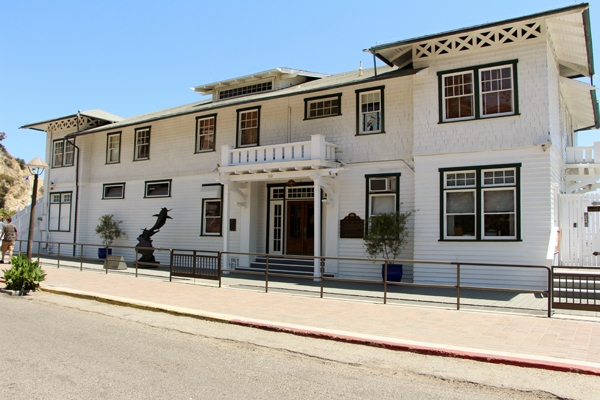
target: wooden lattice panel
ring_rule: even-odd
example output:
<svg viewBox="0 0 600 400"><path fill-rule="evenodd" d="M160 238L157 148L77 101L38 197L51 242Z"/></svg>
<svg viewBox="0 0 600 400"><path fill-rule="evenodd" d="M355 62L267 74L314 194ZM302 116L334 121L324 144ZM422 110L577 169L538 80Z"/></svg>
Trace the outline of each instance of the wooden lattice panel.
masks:
<svg viewBox="0 0 600 400"><path fill-rule="evenodd" d="M496 47L507 44L516 43L538 38L543 36L543 27L541 22L529 22L527 23L519 23L508 26L497 27L456 35L449 37L435 39L417 44L413 49L413 59L420 59L445 55L449 55L471 50Z"/></svg>
<svg viewBox="0 0 600 400"><path fill-rule="evenodd" d="M74 118L70 118L52 122L48 124L47 131L56 132L62 130L77 129L78 124L77 117L72 117ZM109 122L99 119L97 119L85 116L79 116L79 130L83 130L107 124Z"/></svg>

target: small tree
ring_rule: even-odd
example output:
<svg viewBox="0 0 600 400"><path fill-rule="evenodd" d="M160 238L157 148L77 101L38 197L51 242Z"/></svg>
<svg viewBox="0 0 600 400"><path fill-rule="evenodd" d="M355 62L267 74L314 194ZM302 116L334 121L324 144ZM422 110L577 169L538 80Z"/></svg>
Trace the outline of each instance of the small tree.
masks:
<svg viewBox="0 0 600 400"><path fill-rule="evenodd" d="M110 214L106 214L99 218L100 223L96 226L95 231L101 238L104 246L110 246L114 240L126 235L121 229L119 225L122 221L115 220L114 215Z"/></svg>
<svg viewBox="0 0 600 400"><path fill-rule="evenodd" d="M369 224L368 233L365 235L364 240L368 257L376 260L380 254L387 260L393 260L397 258L402 251L402 247L409 233L406 227L407 220L411 216L412 212L392 212L390 213L384 213L375 215L368 220Z"/></svg>

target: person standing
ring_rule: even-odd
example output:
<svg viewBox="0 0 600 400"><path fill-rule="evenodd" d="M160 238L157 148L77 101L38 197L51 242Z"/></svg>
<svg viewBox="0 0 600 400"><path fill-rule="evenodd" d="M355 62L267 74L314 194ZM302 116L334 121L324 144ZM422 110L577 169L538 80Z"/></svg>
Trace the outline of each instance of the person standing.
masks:
<svg viewBox="0 0 600 400"><path fill-rule="evenodd" d="M0 251L2 252L2 258L0 263L4 264L4 258L7 251L9 252L9 264L12 257L14 244L17 239L17 231L16 227L12 223L12 218L8 217L6 221L8 221L2 227L2 233L0 234L0 238L2 242Z"/></svg>

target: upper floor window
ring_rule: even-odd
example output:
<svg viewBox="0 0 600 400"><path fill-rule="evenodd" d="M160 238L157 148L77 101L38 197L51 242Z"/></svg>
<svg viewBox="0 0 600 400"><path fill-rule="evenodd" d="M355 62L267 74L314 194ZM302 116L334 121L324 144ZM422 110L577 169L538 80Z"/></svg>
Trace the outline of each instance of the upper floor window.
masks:
<svg viewBox="0 0 600 400"><path fill-rule="evenodd" d="M441 232L441 239L470 240L520 240L519 219L519 204L520 192L519 175L520 165L509 165L505 166L486 166L480 167L440 169L443 189L441 201L443 210Z"/></svg>
<svg viewBox="0 0 600 400"><path fill-rule="evenodd" d="M149 159L150 137L150 127L146 127L142 128L135 129L135 134L134 161L141 160L145 160Z"/></svg>
<svg viewBox="0 0 600 400"><path fill-rule="evenodd" d="M447 122L476 119L518 114L518 95L516 86L517 66L517 61L510 61L506 63L481 66L451 71L438 72L440 91L440 122Z"/></svg>
<svg viewBox="0 0 600 400"><path fill-rule="evenodd" d="M118 163L120 162L121 135L120 132L118 133L112 133L107 135L107 141L106 162L107 164Z"/></svg>
<svg viewBox="0 0 600 400"><path fill-rule="evenodd" d="M237 110L237 139L238 147L255 146L259 145L259 134L260 112L260 107L254 107L256 108Z"/></svg>
<svg viewBox="0 0 600 400"><path fill-rule="evenodd" d="M215 150L215 143L216 121L216 114L213 115L200 117L196 117L196 153L200 152L213 151Z"/></svg>
<svg viewBox="0 0 600 400"><path fill-rule="evenodd" d="M245 86L231 89L223 90L219 92L219 99L221 100L234 97L237 97L250 94L263 92L272 90L273 85L271 81L266 82Z"/></svg>
<svg viewBox="0 0 600 400"><path fill-rule="evenodd" d="M357 102L357 134L361 134L384 133L384 87L380 87L374 88L356 90Z"/></svg>
<svg viewBox="0 0 600 400"><path fill-rule="evenodd" d="M341 115L341 93L331 95L308 98L304 99L305 105L305 112L304 119L312 119L336 116Z"/></svg>
<svg viewBox="0 0 600 400"><path fill-rule="evenodd" d="M53 141L53 150L52 167L59 167L70 166L74 165L74 138L72 142L65 139L61 139Z"/></svg>

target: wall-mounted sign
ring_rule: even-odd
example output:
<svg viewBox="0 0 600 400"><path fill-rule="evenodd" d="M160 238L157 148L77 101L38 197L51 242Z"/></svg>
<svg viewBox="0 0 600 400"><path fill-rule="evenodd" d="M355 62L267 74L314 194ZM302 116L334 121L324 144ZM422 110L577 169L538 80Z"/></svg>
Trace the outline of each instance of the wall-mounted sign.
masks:
<svg viewBox="0 0 600 400"><path fill-rule="evenodd" d="M600 206L588 206L587 209L588 212L600 212Z"/></svg>
<svg viewBox="0 0 600 400"><path fill-rule="evenodd" d="M353 238L362 239L364 236L364 221L358 216L354 213L350 213L340 221L340 238Z"/></svg>

